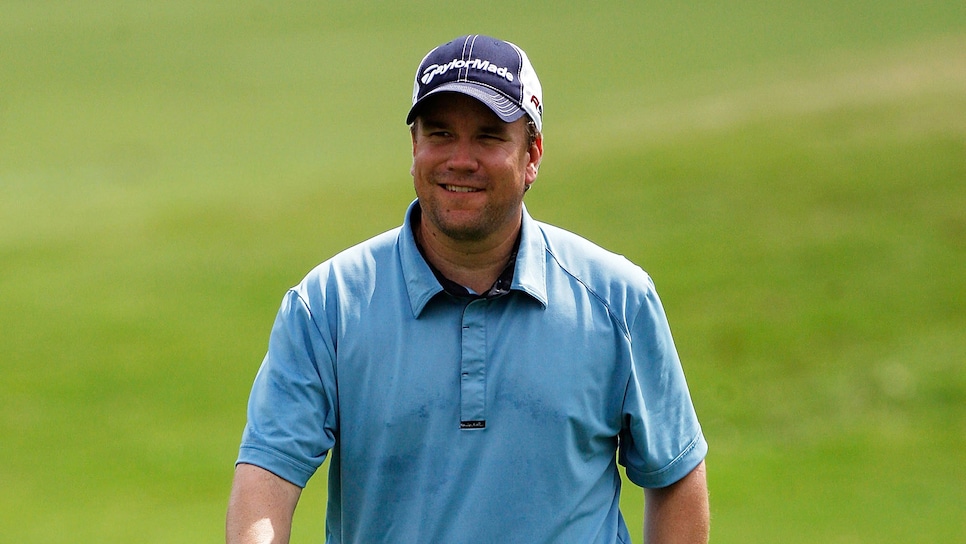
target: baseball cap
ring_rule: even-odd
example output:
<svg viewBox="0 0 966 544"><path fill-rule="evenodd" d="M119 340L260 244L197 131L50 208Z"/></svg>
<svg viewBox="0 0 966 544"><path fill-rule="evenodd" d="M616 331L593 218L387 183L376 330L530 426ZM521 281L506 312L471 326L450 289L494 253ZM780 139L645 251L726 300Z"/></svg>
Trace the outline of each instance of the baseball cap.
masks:
<svg viewBox="0 0 966 544"><path fill-rule="evenodd" d="M478 35L467 35L438 46L425 55L417 70L414 85L412 105L407 117L407 124L412 124L418 114L418 108L428 97L441 92L457 92L473 97L486 105L505 122L513 122L527 114L533 120L538 131L542 131L542 92L540 82L525 52L514 44L488 36Z"/></svg>

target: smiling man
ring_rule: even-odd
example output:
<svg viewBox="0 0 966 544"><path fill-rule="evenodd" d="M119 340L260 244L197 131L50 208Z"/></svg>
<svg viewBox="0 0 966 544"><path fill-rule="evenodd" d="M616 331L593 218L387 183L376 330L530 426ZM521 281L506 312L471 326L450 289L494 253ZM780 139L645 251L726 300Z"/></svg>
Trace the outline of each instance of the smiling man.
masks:
<svg viewBox="0 0 966 544"><path fill-rule="evenodd" d="M706 543L708 536L708 501L704 464L707 449L659 298L648 275L636 265L569 232L534 220L522 204L543 158L542 89L526 54L512 43L471 34L432 49L417 69L409 122L413 149L412 177L417 198L407 210L402 226L340 253L318 266L285 295L252 390L228 511L227 542L287 542L300 491L328 454L331 458L326 528L327 543L626 543L631 541L619 507L621 481L617 463L624 465L630 480L646 489L645 541L652 543Z"/></svg>

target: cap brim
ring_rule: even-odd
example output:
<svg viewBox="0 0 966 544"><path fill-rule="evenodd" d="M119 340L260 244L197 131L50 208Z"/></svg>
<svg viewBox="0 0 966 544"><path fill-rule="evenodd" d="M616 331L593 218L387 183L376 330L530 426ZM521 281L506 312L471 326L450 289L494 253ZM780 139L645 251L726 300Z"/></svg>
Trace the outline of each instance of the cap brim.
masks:
<svg viewBox="0 0 966 544"><path fill-rule="evenodd" d="M460 93L476 99L484 104L496 114L504 122L511 123L523 117L526 112L501 93L495 91L490 88L469 82L462 81L448 83L438 86L415 102L409 112L406 120L407 124L412 124L417 116L420 108L430 97L443 92L451 92Z"/></svg>

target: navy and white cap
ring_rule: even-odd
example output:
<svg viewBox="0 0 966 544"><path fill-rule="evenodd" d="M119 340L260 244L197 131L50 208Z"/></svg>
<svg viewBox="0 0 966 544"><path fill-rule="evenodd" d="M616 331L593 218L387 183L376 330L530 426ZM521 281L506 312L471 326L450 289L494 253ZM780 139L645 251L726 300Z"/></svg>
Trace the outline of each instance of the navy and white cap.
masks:
<svg viewBox="0 0 966 544"><path fill-rule="evenodd" d="M418 113L418 108L428 97L441 92L457 92L473 97L486 105L505 122L513 122L527 114L532 119L538 131L542 131L542 92L539 80L525 52L514 44L483 35L466 35L434 48L424 57L417 70L414 85L412 106L407 117L407 124L412 124Z"/></svg>

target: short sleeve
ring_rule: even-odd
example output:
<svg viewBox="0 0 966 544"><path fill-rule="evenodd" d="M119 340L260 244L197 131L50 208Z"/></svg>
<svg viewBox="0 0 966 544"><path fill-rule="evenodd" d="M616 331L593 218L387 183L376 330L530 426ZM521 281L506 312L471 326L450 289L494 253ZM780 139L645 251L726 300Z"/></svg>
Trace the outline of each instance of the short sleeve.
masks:
<svg viewBox="0 0 966 544"><path fill-rule="evenodd" d="M237 462L259 466L303 488L322 463L329 449L334 445L338 422L334 367L334 349L327 327L319 327L309 307L297 291L291 290L285 296L272 329L268 350L254 381L247 410L247 420Z"/></svg>
<svg viewBox="0 0 966 544"><path fill-rule="evenodd" d="M628 478L637 485L649 488L665 487L676 482L697 467L707 454L708 446L699 424L678 355L674 345L663 307L652 282L648 278L648 287L643 304L630 328L631 342L631 370L624 397L622 430L620 436L619 461L625 467Z"/></svg>

